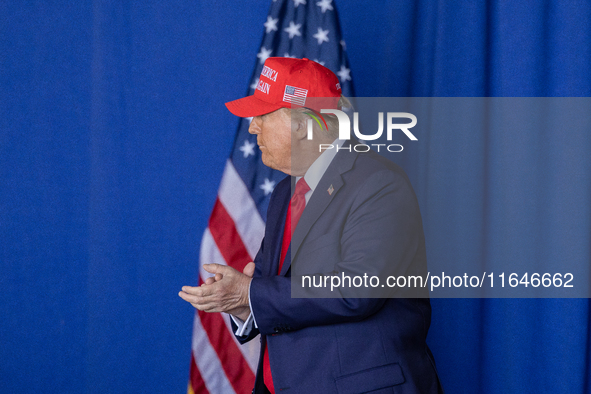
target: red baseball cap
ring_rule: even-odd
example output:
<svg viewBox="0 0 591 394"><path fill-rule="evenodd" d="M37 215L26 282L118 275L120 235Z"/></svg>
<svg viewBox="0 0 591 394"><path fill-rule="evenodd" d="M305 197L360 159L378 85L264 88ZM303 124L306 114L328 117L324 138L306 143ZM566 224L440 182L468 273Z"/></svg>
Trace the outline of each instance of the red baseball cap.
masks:
<svg viewBox="0 0 591 394"><path fill-rule="evenodd" d="M282 57L269 57L265 63L253 95L225 103L230 112L240 117L251 117L263 115L274 111L280 108L303 107L310 108L318 112L322 109L338 109L338 102L341 95L341 89L338 78L332 71L318 63L305 58L301 59ZM315 98L323 98L321 101Z"/></svg>

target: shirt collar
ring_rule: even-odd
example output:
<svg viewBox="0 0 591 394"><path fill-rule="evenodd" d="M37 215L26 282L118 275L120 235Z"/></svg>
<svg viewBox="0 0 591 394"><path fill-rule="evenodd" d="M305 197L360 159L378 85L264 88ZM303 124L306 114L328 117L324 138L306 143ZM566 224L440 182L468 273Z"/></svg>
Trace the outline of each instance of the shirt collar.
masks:
<svg viewBox="0 0 591 394"><path fill-rule="evenodd" d="M328 167L334 158L337 152L338 148L346 141L337 139L332 143L333 148L325 150L313 163L308 169L305 174L304 178L311 190L309 191L313 192L317 186L325 172ZM300 177L296 177L296 182L299 181Z"/></svg>

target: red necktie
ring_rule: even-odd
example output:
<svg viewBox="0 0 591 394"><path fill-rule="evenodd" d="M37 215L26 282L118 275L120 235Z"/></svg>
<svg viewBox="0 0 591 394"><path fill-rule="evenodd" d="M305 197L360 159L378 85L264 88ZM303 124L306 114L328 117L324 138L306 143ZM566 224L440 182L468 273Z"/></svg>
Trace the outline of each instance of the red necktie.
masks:
<svg viewBox="0 0 591 394"><path fill-rule="evenodd" d="M290 244L293 231L296 227L298 223L306 204L305 195L311 189L302 176L302 178L297 182L294 194L291 198L288 208L283 237L280 261L278 272L280 274ZM265 385L272 394L275 394L268 353L268 349L265 344L265 350L263 360L263 377Z"/></svg>

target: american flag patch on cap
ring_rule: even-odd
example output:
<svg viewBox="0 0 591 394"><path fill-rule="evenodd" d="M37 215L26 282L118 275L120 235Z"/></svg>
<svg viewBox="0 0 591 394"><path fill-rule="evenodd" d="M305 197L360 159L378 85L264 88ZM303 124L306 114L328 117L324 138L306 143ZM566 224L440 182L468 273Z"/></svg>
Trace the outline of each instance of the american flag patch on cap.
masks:
<svg viewBox="0 0 591 394"><path fill-rule="evenodd" d="M287 85L286 85L284 94L283 101L302 106L305 104L306 99L308 90L303 89Z"/></svg>

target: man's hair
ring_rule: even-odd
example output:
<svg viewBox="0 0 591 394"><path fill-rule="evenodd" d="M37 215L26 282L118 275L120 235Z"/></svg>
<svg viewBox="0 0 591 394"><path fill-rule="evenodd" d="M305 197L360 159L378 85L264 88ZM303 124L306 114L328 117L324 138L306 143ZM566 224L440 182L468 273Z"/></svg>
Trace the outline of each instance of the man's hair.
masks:
<svg viewBox="0 0 591 394"><path fill-rule="evenodd" d="M331 142L338 138L339 128L338 118L334 115L330 114L319 114L325 119L328 130L324 127L324 123L321 121L321 136L325 139ZM291 117L292 121L294 120L299 121L305 118L306 120L312 117L317 117L318 113L307 108L303 107L293 109L283 108L283 113L287 116ZM345 109L352 108L350 101L345 96L341 95L338 104L338 108Z"/></svg>
<svg viewBox="0 0 591 394"><path fill-rule="evenodd" d="M335 115L329 114L322 114L328 126L328 135L333 141L338 138L339 130L339 126L338 119ZM345 96L341 95L337 106L341 109L352 109L352 104Z"/></svg>

